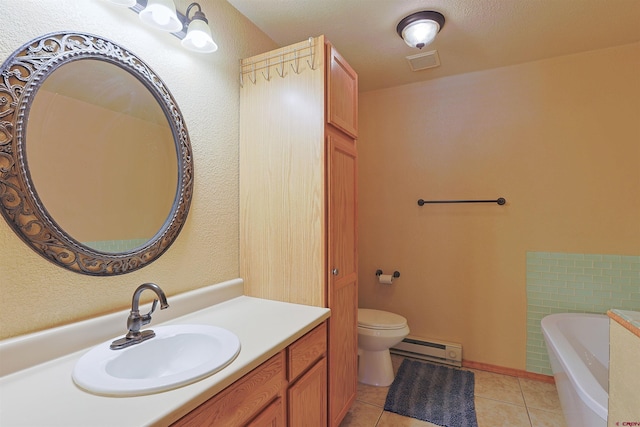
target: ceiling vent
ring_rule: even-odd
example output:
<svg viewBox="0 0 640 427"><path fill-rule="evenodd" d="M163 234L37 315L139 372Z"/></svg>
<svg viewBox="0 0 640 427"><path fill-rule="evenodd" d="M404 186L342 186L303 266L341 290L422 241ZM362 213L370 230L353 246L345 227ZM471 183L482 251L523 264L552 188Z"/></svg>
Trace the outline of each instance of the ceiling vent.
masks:
<svg viewBox="0 0 640 427"><path fill-rule="evenodd" d="M417 71L440 66L440 62L438 54L436 50L431 51L409 56L406 57L412 71Z"/></svg>

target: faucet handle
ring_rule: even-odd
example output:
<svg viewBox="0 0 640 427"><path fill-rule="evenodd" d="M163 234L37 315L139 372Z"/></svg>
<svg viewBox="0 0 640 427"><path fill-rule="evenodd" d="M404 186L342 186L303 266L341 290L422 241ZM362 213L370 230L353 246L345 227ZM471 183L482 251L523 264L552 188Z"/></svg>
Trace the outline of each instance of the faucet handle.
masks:
<svg viewBox="0 0 640 427"><path fill-rule="evenodd" d="M152 305L150 312L146 314L149 316L156 310L158 302L160 302L156 299L154 299Z"/></svg>
<svg viewBox="0 0 640 427"><path fill-rule="evenodd" d="M141 316L142 325L145 325L151 322L151 315L155 310L157 306L158 302L158 300L154 298L151 309L147 314Z"/></svg>

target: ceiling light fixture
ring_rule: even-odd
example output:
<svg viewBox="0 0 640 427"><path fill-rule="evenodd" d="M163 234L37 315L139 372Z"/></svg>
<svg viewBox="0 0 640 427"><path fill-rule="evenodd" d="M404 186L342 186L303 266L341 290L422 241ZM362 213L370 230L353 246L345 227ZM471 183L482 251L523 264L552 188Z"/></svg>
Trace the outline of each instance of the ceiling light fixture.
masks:
<svg viewBox="0 0 640 427"><path fill-rule="evenodd" d="M400 21L397 26L397 32L400 37L404 39L405 43L409 46L421 49L432 42L437 34L442 28L445 22L445 18L441 13L433 11L420 11L407 16Z"/></svg>
<svg viewBox="0 0 640 427"><path fill-rule="evenodd" d="M186 9L186 18L189 22L188 29L186 36L181 42L182 46L193 51L207 53L216 51L218 47L215 43L212 38L210 29L208 25L208 21L199 4L197 3L193 3ZM190 12L193 7L197 7L198 9L194 14L192 18L189 17Z"/></svg>

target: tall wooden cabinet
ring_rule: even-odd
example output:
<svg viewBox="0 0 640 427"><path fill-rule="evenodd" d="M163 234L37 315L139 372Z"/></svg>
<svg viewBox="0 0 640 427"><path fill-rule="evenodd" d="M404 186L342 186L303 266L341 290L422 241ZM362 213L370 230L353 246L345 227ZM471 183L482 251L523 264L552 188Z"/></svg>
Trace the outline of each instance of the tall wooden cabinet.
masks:
<svg viewBox="0 0 640 427"><path fill-rule="evenodd" d="M330 43L322 36L249 58L241 61L240 144L240 273L244 280L246 295L296 303L329 307L327 374L328 425L337 426L344 417L355 399L357 382L357 130L357 75Z"/></svg>

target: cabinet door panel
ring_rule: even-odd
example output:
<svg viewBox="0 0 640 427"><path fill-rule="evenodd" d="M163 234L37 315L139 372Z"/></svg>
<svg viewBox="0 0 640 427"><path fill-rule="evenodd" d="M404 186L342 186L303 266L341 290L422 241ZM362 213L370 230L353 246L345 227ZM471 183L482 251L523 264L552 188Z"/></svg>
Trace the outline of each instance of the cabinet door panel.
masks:
<svg viewBox="0 0 640 427"><path fill-rule="evenodd" d="M331 44L327 44L327 121L352 137L356 139L358 132L358 77L356 73Z"/></svg>
<svg viewBox="0 0 640 427"><path fill-rule="evenodd" d="M350 276L334 284L336 285L332 291L334 303L331 309L332 314L329 323L331 337L329 345L329 373L328 380L329 390L330 426L338 426L347 413L356 398L357 384L357 282L355 277Z"/></svg>
<svg viewBox="0 0 640 427"><path fill-rule="evenodd" d="M341 279L352 274L357 274L357 155L354 141L340 132L331 130L327 132L328 162L327 172L328 180L327 192L328 210L328 258L331 275L331 280Z"/></svg>
<svg viewBox="0 0 640 427"><path fill-rule="evenodd" d="M288 394L288 403L289 407L288 420L289 427L323 427L327 426L327 388L326 384L327 368L326 359L322 358L289 389Z"/></svg>
<svg viewBox="0 0 640 427"><path fill-rule="evenodd" d="M328 131L327 146L328 156L328 258L329 266L328 301L331 313L329 320L329 419L331 426L337 426L347 413L356 396L357 384L357 217L357 158L355 142L338 131Z"/></svg>
<svg viewBox="0 0 640 427"><path fill-rule="evenodd" d="M313 364L317 360L321 357L326 356L327 342L327 331L326 324L323 323L290 346L287 351L288 355L288 372L287 379L291 382L295 381L297 377Z"/></svg>
<svg viewBox="0 0 640 427"><path fill-rule="evenodd" d="M286 427L285 412L285 406L282 398L279 398L266 408L253 420L246 427Z"/></svg>

